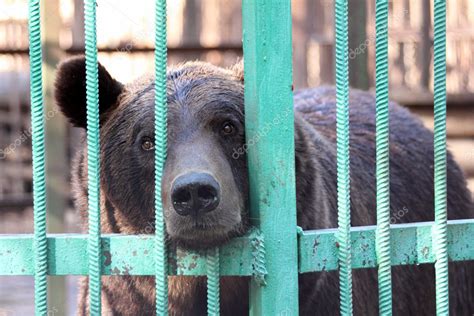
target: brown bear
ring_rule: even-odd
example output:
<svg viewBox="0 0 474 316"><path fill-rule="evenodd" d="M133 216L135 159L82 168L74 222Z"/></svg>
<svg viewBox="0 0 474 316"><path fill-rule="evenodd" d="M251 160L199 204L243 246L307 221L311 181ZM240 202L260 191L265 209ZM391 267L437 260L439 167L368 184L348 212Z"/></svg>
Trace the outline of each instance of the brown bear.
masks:
<svg viewBox="0 0 474 316"><path fill-rule="evenodd" d="M248 198L248 172L245 152L235 155L245 145L244 122L243 70L241 66L224 69L201 62L189 62L168 69L167 76L168 122L168 153L162 184L165 222L169 241L184 248L203 249L223 244L231 238L245 233L249 227ZM101 134L101 222L103 233L117 233L134 234L147 232L154 221L154 82L152 77L144 77L126 86L114 80L104 67L99 66L99 79ZM335 90L330 86L294 92L297 222L304 230L337 227L336 168ZM394 103L390 103L390 164L391 208L397 223L433 221L433 134L405 109ZM352 225L375 225L375 99L371 93L353 90L350 94L351 180ZM393 307L395 315L435 315L434 269L432 265L393 267ZM154 315L154 277L103 276L104 313L111 315ZM86 128L85 75L85 62L82 56L63 61L58 70L55 95L59 107L76 127ZM322 272L299 275L299 302L301 315L337 315L339 311L338 272ZM206 315L206 282L204 277L170 277L169 300L170 315ZM453 315L471 315L474 311L474 262L450 263L450 308ZM473 218L473 204L461 170L448 153L447 167L449 219ZM354 311L355 315L376 315L378 311L377 269L353 270ZM221 310L223 315L244 315L248 313L248 278L221 277ZM75 157L72 176L75 206L85 221L87 214L87 171L86 146ZM87 282L84 278L79 299L79 315L88 315Z"/></svg>

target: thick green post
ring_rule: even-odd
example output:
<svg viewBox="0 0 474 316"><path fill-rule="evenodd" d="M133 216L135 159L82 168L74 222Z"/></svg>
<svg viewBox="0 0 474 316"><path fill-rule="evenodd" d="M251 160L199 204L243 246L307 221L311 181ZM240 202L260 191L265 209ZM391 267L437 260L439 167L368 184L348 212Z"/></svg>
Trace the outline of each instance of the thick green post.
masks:
<svg viewBox="0 0 474 316"><path fill-rule="evenodd" d="M255 225L259 227L265 238L267 276L265 286L252 281L250 295L250 311L252 315L298 315L298 279L296 211L294 161L294 125L292 83L292 41L290 0L243 0L243 37L244 41L246 134L248 149L250 192L250 210Z"/></svg>

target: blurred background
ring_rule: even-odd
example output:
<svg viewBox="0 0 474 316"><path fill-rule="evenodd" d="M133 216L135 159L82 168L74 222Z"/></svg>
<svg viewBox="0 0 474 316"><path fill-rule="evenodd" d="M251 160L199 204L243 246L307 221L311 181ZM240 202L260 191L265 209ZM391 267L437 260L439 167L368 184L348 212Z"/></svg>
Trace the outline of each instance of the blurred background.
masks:
<svg viewBox="0 0 474 316"><path fill-rule="evenodd" d="M29 112L28 10L27 0L0 0L0 233L29 233L33 232L32 205L31 150ZM80 228L71 204L69 190L70 159L79 140L79 131L69 126L55 106L52 94L55 69L58 62L67 56L84 53L83 7L82 0L42 0L43 67L46 114L46 127L48 203L48 231L52 233L79 232ZM410 108L431 129L433 124L432 0L389 0L389 70L391 98ZM223 66L231 66L242 54L241 0L168 0L168 40L170 64L199 59ZM448 1L447 33L448 145L467 176L470 188L474 191L474 2L470 0ZM119 81L128 82L153 69L154 1L98 0L97 17L99 60ZM293 0L294 85L296 89L334 83L334 61L333 0ZM375 49L374 0L349 0L350 52L350 86L366 90L373 90ZM0 316L33 315L33 280L29 277L0 277ZM50 315L74 315L76 284L76 277L51 277Z"/></svg>

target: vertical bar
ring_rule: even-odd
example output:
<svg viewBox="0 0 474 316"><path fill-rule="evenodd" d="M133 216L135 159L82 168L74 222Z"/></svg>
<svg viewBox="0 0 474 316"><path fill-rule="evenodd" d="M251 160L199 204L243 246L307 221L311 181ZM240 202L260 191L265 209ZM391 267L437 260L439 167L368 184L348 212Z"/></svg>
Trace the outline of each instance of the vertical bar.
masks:
<svg viewBox="0 0 474 316"><path fill-rule="evenodd" d="M339 250L338 255L340 267L339 272L340 294L340 309L341 315L352 315L352 278L351 255L350 230L350 168L349 163L350 159L349 144L349 95L348 54L348 5L347 0L336 0L335 5L335 34L336 66L336 95L337 117L337 179L338 201L338 240Z"/></svg>
<svg viewBox="0 0 474 316"><path fill-rule="evenodd" d="M156 315L168 315L168 262L165 232L165 226L163 214L163 207L161 197L161 183L166 156L167 142L167 100L166 87L167 47L166 0L156 0L155 5L155 119L155 205L155 267Z"/></svg>
<svg viewBox="0 0 474 316"><path fill-rule="evenodd" d="M46 192L45 169L44 115L42 80L42 55L40 21L40 0L29 0L29 40L30 74L31 120L32 134L32 154L33 176L34 218L34 247L35 269L34 279L35 281L35 315L47 315L47 269L48 265L47 254L46 219Z"/></svg>
<svg viewBox="0 0 474 316"><path fill-rule="evenodd" d="M446 64L446 0L435 0L434 5L434 187L435 199L434 203L435 213L435 221L433 229L433 246L435 253L436 260L435 264L436 284L436 303L437 315L449 315L449 294L448 265L447 240L447 198L446 175Z"/></svg>
<svg viewBox="0 0 474 316"><path fill-rule="evenodd" d="M100 232L100 145L99 134L98 71L96 35L96 0L84 0L85 36L86 78L87 123L87 152L88 174L88 216L89 234L88 245L89 279L89 306L91 315L101 315L101 255Z"/></svg>
<svg viewBox="0 0 474 316"><path fill-rule="evenodd" d="M243 0L243 26L245 73L245 120L247 141L258 139L248 150L248 156L250 191L250 213L255 225L259 227L265 238L267 278L264 288L253 280L250 289L250 312L254 315L298 315L297 235L294 160L294 124L292 82L292 38L290 1L256 0Z"/></svg>
<svg viewBox="0 0 474 316"><path fill-rule="evenodd" d="M220 275L219 248L215 248L208 251L207 256L207 307L209 316L216 316L220 315Z"/></svg>
<svg viewBox="0 0 474 316"><path fill-rule="evenodd" d="M376 250L378 266L379 311L381 315L392 315L391 259L390 236L390 197L389 174L389 112L388 81L388 0L376 0L376 100L376 181L377 217L376 240Z"/></svg>

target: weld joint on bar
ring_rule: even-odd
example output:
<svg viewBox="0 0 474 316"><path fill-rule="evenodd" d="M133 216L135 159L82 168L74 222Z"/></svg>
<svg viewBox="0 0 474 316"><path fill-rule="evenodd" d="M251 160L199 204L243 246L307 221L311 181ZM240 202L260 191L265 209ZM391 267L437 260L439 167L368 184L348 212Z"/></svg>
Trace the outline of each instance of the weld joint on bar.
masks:
<svg viewBox="0 0 474 316"><path fill-rule="evenodd" d="M265 251L264 238L262 234L256 229L254 229L254 233L250 234L254 236L251 241L252 249L252 256L253 258L252 263L252 267L253 271L252 276L257 284L260 286L266 286L265 276L267 275L265 256Z"/></svg>

